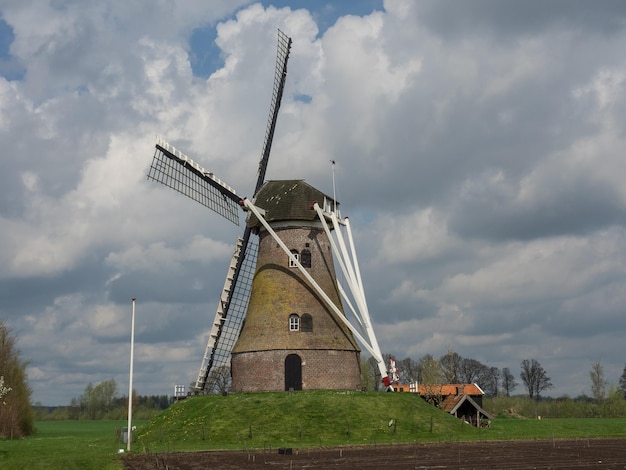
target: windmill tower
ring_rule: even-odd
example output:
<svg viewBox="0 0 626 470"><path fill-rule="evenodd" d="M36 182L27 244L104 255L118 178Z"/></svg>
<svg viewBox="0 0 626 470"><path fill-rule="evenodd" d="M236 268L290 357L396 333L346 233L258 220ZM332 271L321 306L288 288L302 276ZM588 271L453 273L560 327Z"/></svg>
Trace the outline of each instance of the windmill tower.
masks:
<svg viewBox="0 0 626 470"><path fill-rule="evenodd" d="M323 389L356 389L360 383L360 371L359 348L349 328L335 318L334 314L297 268L296 261L310 274L336 305L341 306L330 242L317 213L312 208L315 201L331 201L328 197L302 180L267 181L256 195L255 205L265 211L264 219L289 249L288 255L253 214L248 223L259 236L259 247L256 271L246 315L240 335L232 351L232 391Z"/></svg>
<svg viewBox="0 0 626 470"><path fill-rule="evenodd" d="M377 361L383 382L389 386L386 368L370 320L348 219L340 219L336 202L302 180L264 181L285 82L291 39L279 30L274 86L266 134L252 200L238 196L234 189L162 139L158 140L148 178L161 183L208 207L237 225L240 208L249 213L242 238L237 240L196 382L197 392L214 392L215 383L232 362L232 387L234 391L256 391L314 389L355 389L360 383L359 341ZM337 282L334 261L339 265L346 280L346 289ZM350 322L344 311L342 299L354 318Z"/></svg>

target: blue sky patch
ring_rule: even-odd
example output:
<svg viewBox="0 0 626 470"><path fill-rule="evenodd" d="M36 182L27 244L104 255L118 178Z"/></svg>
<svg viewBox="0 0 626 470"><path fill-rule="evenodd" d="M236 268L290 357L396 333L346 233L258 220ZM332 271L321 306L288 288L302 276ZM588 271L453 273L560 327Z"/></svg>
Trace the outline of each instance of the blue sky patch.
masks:
<svg viewBox="0 0 626 470"><path fill-rule="evenodd" d="M307 104L311 102L312 101L312 97L310 95L302 94L297 94L294 96L294 100L300 102Z"/></svg>
<svg viewBox="0 0 626 470"><path fill-rule="evenodd" d="M0 18L0 74L8 80L18 80L24 77L25 70L10 53L10 46L14 39L13 29L11 27L4 19Z"/></svg>
<svg viewBox="0 0 626 470"><path fill-rule="evenodd" d="M305 0L273 0L261 2L265 8L272 6L279 8L290 7L293 11L304 8L310 11L319 28L319 34L323 35L327 29L335 24L338 18L347 15L365 16L375 11L383 10L383 0L342 1L322 2L313 2ZM190 49L190 62L194 76L207 78L214 72L222 67L224 63L220 50L215 43L217 34L215 25L210 25L193 30L189 41ZM235 18L237 11L229 17L221 19L224 21ZM309 102L310 100L303 99L300 101Z"/></svg>
<svg viewBox="0 0 626 470"><path fill-rule="evenodd" d="M195 76L207 78L214 72L223 66L224 62L221 56L221 51L215 42L217 34L215 25L211 25L200 28L198 28L193 31L189 42L190 46L190 62L193 73Z"/></svg>

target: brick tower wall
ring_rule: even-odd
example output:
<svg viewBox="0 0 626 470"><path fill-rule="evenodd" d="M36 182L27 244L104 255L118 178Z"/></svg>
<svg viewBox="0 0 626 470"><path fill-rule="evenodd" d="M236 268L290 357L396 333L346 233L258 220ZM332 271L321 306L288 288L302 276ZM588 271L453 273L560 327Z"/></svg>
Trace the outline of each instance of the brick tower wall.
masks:
<svg viewBox="0 0 626 470"><path fill-rule="evenodd" d="M279 391L285 389L285 358L292 353L300 356L302 363L302 390L327 389L357 389L360 384L360 350L350 330L338 317L344 315L338 290L330 241L319 220L307 221L276 221L271 225L285 245L299 254L308 253L311 261L304 267L338 308L339 314L330 308L297 268L290 264L289 257L268 232L263 229L259 231L259 248L256 268L245 318L237 341L232 350L231 370L233 391ZM295 316L302 320L307 319L306 328L291 328L291 318ZM275 210L269 205L266 212L271 215ZM287 375L293 378L292 368Z"/></svg>
<svg viewBox="0 0 626 470"><path fill-rule="evenodd" d="M232 370L238 370L238 374L233 375L232 390L236 392L281 391L285 390L285 358L290 354L298 354L302 360L302 390L330 389L337 390L355 390L360 388L360 365L359 352L353 351L321 350L276 350L268 351L233 354L232 359Z"/></svg>
<svg viewBox="0 0 626 470"><path fill-rule="evenodd" d="M288 257L267 232L260 235L258 260L247 311L240 335L233 349L233 354L249 352L292 349L296 350L311 349L354 350L359 352L359 347L348 327L343 324L309 285L296 267L289 267ZM278 229L277 233L287 246L301 252L305 249L309 249L311 253L311 268L307 269L311 275L336 305L343 311L336 283L336 276L328 237L320 227L291 227ZM309 333L295 333L290 331L288 318L292 312L301 316L306 313L313 317L313 331Z"/></svg>

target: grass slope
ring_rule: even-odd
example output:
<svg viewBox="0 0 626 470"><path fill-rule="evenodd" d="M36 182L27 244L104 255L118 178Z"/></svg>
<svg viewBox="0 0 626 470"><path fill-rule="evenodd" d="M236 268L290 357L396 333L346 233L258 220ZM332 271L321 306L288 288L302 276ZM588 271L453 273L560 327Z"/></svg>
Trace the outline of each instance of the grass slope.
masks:
<svg viewBox="0 0 626 470"><path fill-rule="evenodd" d="M312 391L289 393L248 393L192 397L173 405L147 424L139 429L136 450L142 447L147 451L173 451L207 449L235 449L353 445L365 445L422 441L470 440L479 439L482 432L428 404L414 394L336 391Z"/></svg>

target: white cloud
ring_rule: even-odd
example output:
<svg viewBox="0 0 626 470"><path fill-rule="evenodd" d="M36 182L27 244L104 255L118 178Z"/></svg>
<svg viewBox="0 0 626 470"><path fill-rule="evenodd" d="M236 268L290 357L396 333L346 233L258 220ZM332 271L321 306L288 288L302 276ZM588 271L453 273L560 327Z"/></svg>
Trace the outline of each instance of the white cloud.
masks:
<svg viewBox="0 0 626 470"><path fill-rule="evenodd" d="M552 376L556 392L581 393L586 380L579 367L593 355L615 372L622 362L616 337L623 336L625 215L623 119L626 111L623 10L591 9L578 1L565 12L553 6L510 2L488 9L484 3L463 7L428 1L387 0L382 10L365 15L340 16L326 30L315 21L332 10L325 5L314 11L219 1L100 3L86 4L40 1L3 4L2 17L13 29L12 60L24 67L25 77L10 81L0 76L0 140L3 144L0 209L0 286L5 293L0 311L18 331L21 351L30 359L36 400L46 401L49 389L59 390L53 401L64 404L88 383L116 377L121 389L127 367L128 299L138 291L151 321L138 325L139 393L167 393L172 383L189 383L201 358L205 336L236 237L241 231L203 207L145 179L157 132L246 196L251 194L264 135L273 77L277 26L294 37L287 84L268 172L268 178L303 178L327 193L332 186L330 160L337 161L337 191L344 215L351 216L370 304L383 349L400 357L443 353L449 344L463 355L515 369L523 357L536 356ZM215 31L215 43L202 45L215 54L215 70L208 78L194 77L189 40L196 27ZM164 383L152 380L156 370Z"/></svg>
<svg viewBox="0 0 626 470"><path fill-rule="evenodd" d="M108 254L105 262L116 269L127 270L154 271L168 270L173 272L180 271L182 263L193 261L207 266L216 259L223 259L233 252L233 248L229 245L199 236L194 236L185 246L177 248L167 247L163 242L155 242L148 246L142 246L136 245L128 248L121 252Z"/></svg>
<svg viewBox="0 0 626 470"><path fill-rule="evenodd" d="M384 216L376 222L381 233L381 247L378 256L390 263L414 263L446 255L459 248L459 242L453 235L449 234L446 225L445 216L431 207L423 210L419 210L405 216Z"/></svg>

